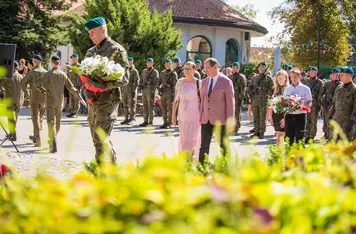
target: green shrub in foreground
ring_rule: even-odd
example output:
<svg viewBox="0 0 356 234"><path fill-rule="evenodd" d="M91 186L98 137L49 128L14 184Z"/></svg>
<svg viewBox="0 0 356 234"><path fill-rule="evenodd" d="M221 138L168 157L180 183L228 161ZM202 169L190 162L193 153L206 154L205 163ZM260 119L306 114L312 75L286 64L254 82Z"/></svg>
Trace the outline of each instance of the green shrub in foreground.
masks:
<svg viewBox="0 0 356 234"><path fill-rule="evenodd" d="M216 233L220 234L239 233L319 233L352 233L356 228L356 165L354 161L355 143L347 146L341 144L313 145L307 148L291 149L286 153L276 150L274 163L269 163L253 158L247 159L242 163L220 158L209 165L210 170L196 169L186 162L186 155L168 158L149 157L136 164L97 167L93 164L86 166L91 170L85 170L77 174L70 181L58 181L47 175L40 174L35 180L15 177L2 181L0 188L0 233L166 233ZM283 157L285 162L281 164L279 157Z"/></svg>

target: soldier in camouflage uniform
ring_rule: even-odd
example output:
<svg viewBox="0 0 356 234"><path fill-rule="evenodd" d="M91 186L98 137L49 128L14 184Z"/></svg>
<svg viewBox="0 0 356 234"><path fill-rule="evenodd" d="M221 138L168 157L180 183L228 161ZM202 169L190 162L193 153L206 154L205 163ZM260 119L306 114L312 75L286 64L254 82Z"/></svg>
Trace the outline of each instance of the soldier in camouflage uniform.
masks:
<svg viewBox="0 0 356 234"><path fill-rule="evenodd" d="M339 77L343 85L338 88L333 99L332 107L331 107L328 118L335 120L339 124L346 135L347 139L351 141L355 140L355 134L356 112L356 86L352 81L352 77L354 73L351 67L347 67L340 68L340 73Z"/></svg>
<svg viewBox="0 0 356 234"><path fill-rule="evenodd" d="M335 94L337 88L341 86L341 83L338 78L338 74L339 70L337 68L333 68L330 75L331 80L326 82L323 86L322 91L321 91L319 100L321 100L321 102L323 113L324 118L323 119L323 130L325 139L329 139L330 137L330 126L328 116L329 118L329 112L331 108Z"/></svg>
<svg viewBox="0 0 356 234"><path fill-rule="evenodd" d="M247 85L247 80L245 76L243 74L239 73L240 71L240 63L235 61L232 65L232 74L228 77L232 80L234 89L235 99L235 116L236 122L235 133L238 134L238 131L241 126L241 116L240 112L244 98L245 98Z"/></svg>
<svg viewBox="0 0 356 234"><path fill-rule="evenodd" d="M82 104L85 104L84 100L80 97L79 90L76 89L66 74L66 73L60 70L60 58L57 56L52 56L51 61L52 69L46 73L38 80L35 83L36 88L45 92L46 98L46 105L47 119L49 143L50 153L57 153L57 148L56 137L60 129L60 123L62 112L62 106L64 95L63 91L65 86L71 94L78 100L82 100Z"/></svg>
<svg viewBox="0 0 356 234"><path fill-rule="evenodd" d="M142 90L143 108L143 112L144 122L138 126L142 127L145 127L149 125L153 125L154 109L154 105L157 86L158 85L159 75L158 71L154 68L153 69L154 62L152 58L147 58L147 68L143 70L142 74L141 75L139 85L139 89Z"/></svg>
<svg viewBox="0 0 356 234"><path fill-rule="evenodd" d="M42 60L43 62L42 56L38 55L34 55L33 62L34 66L32 70L28 72L24 78L22 79L20 84L22 89L27 95L30 99L30 109L33 126L34 135L29 137L35 144L36 148L41 146L40 131L42 128L43 116L45 109L44 110L45 99L45 95L38 90L37 90L35 86L35 82L43 75L47 72L42 66ZM30 94L28 93L27 86L30 85Z"/></svg>
<svg viewBox="0 0 356 234"><path fill-rule="evenodd" d="M172 113L172 108L174 97L174 90L177 80L178 74L171 68L172 64L172 63L171 59L167 58L165 60L165 70L163 70L160 74L158 85L159 94L161 97L162 112L163 120L163 125L160 126L161 129L169 128L171 127Z"/></svg>
<svg viewBox="0 0 356 234"><path fill-rule="evenodd" d="M89 33L89 36L95 45L87 51L86 57L95 57L96 55L105 56L119 64L126 69L126 73L123 78L118 80L105 82L91 79L87 80L90 85L103 91L95 94L86 89L85 94L88 100L92 98L93 102L88 104L88 119L92 137L96 153L95 156L98 163L101 163L103 159L102 156L107 153L111 156L111 160L114 164L116 160L116 154L113 148L110 139L108 144L109 150L111 152L104 152L104 147L97 133L97 129L101 128L109 138L117 116L117 111L120 100L120 89L118 88L127 84L129 74L128 69L129 67L126 50L121 45L110 38L107 33L107 29L105 21L101 16L90 20L85 24L86 29Z"/></svg>
<svg viewBox="0 0 356 234"><path fill-rule="evenodd" d="M125 120L120 124L131 124L131 123L135 117L136 102L137 94L137 89L139 78L139 73L134 64L134 59L131 57L129 57L128 60L130 66L129 69L129 82L127 86L122 87L122 101L124 106L124 110Z"/></svg>
<svg viewBox="0 0 356 234"><path fill-rule="evenodd" d="M8 79L4 78L0 79L0 87L4 88L4 99L11 99L12 103L12 105L8 108L11 113L12 111L12 116L9 118L8 116L8 121L12 124L9 124L9 128L10 132L8 136L7 136L11 141L15 141L17 140L16 133L16 125L20 108L24 100L24 94L22 90L21 89L20 83L23 78L23 77L18 71L19 65L17 61L15 61L14 64L14 71L12 77L12 79Z"/></svg>
<svg viewBox="0 0 356 234"><path fill-rule="evenodd" d="M202 69L202 64L201 60L197 60L195 61L197 70L195 71L199 72L201 79L207 78L206 77L206 73L204 69Z"/></svg>
<svg viewBox="0 0 356 234"><path fill-rule="evenodd" d="M266 130L266 123L267 105L268 97L273 95L273 80L271 76L267 71L266 62L261 62L258 66L258 70L259 74L252 78L249 88L249 94L253 101L253 109L254 129L255 133L251 137L258 136L260 139L264 139L264 134Z"/></svg>
<svg viewBox="0 0 356 234"><path fill-rule="evenodd" d="M184 73L184 69L182 65L181 64L181 59L178 57L177 57L172 61L175 63L175 67L174 70L177 74L178 75L178 79L183 78L185 77Z"/></svg>
<svg viewBox="0 0 356 234"><path fill-rule="evenodd" d="M310 68L310 75L309 79L305 81L305 85L309 87L311 91L313 102L312 100L311 112L307 114L306 137L305 142L307 143L315 138L317 131L317 122L319 113L321 109L321 102L319 98L320 98L323 85L323 83L317 76L318 72L318 68L314 66Z"/></svg>
<svg viewBox="0 0 356 234"><path fill-rule="evenodd" d="M77 116L79 109L80 104L78 99L71 93L69 93L69 108L71 111L71 113L65 116L69 118L74 118ZM67 75L71 82L77 90L80 90L81 84L80 76L76 73L73 72L69 69L67 69ZM79 66L78 62L79 56L77 53L73 53L70 58L72 59L72 66Z"/></svg>

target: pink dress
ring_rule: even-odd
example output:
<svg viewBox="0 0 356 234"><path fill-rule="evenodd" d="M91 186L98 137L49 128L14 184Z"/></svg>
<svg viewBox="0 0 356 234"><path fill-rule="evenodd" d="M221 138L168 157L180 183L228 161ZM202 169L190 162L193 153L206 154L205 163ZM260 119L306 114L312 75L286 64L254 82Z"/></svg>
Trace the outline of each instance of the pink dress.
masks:
<svg viewBox="0 0 356 234"><path fill-rule="evenodd" d="M200 155L199 154L201 139L200 112L199 108L200 102L198 95L197 84L183 81L178 92L179 104L178 116L179 126L179 142L178 147L179 151L185 151L194 152L194 156Z"/></svg>

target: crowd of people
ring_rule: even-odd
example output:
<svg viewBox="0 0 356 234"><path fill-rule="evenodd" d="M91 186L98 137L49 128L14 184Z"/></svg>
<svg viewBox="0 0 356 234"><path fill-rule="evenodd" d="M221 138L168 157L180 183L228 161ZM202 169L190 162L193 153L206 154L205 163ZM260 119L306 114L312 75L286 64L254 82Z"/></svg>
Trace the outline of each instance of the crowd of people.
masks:
<svg viewBox="0 0 356 234"><path fill-rule="evenodd" d="M219 143L224 155L229 153L228 134L238 135L241 127L241 109L244 104L248 105L249 118L253 121L252 137L263 139L266 131L266 122L269 121L276 131L277 144L284 144L284 139L288 138L290 144L301 141L308 143L315 138L317 131L317 121L320 114L324 117L323 131L326 139L330 139L332 130L329 123L332 118L340 125L350 141L355 140L356 106L356 87L352 79L354 75L352 68L346 67L336 68L331 71L330 80L322 80L318 78L318 68L309 66L305 72L286 64L272 77L265 62L260 62L248 80L240 71L241 67L239 62L234 62L222 72L219 62L214 58L209 58L204 61L196 60L188 60L183 64L179 57L165 59L165 69L159 73L154 66L154 60L150 57L146 59L146 68L140 73L135 67L133 57L129 57L123 47L108 36L105 19L98 17L88 21L85 26L90 38L95 46L89 49L86 56L91 57L98 55L112 58L126 68L126 74L123 79L106 82L90 81L90 85L104 91L95 93L86 90L81 83L79 75L68 69L64 72L60 70L60 59L57 55L51 58L51 71L46 71L42 66L43 58L39 55L34 56L27 68L23 59L15 63L13 79L1 79L0 84L5 90L5 96L13 99L14 123L16 123L19 107L23 101L22 90L29 99L34 132L30 138L37 147L41 146L40 134L45 106L47 111L47 121L49 129L49 138L50 152L57 152L56 137L59 130L65 87L69 92L69 118L75 118L81 108L88 106L88 120L98 163L102 163L102 156L108 154L111 161L116 162L116 155L110 141L110 136L116 117L119 104L123 103L125 119L120 124L125 125L132 124L136 114L137 93L142 92L143 122L138 126L143 127L152 126L154 118L154 106L156 95L160 95L161 101L163 123L159 128L164 129L179 125L179 151L188 151L202 163L208 155L214 128L220 126ZM296 94L302 97L304 105L311 108L311 113L301 109L285 115L275 112L267 105L269 97L280 95L285 97ZM97 133L99 127L108 135L110 152L105 151ZM71 57L73 66L79 66L79 55L75 52ZM16 140L16 129L12 128L8 137L12 140ZM82 96L93 101L89 103L82 99Z"/></svg>

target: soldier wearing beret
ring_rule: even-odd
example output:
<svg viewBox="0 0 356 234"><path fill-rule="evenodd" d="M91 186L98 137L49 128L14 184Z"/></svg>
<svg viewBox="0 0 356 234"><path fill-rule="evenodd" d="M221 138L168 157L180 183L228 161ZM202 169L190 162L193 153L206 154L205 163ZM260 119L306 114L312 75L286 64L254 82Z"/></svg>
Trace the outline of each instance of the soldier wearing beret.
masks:
<svg viewBox="0 0 356 234"><path fill-rule="evenodd" d="M105 154L109 154L113 163L116 161L116 155L110 140L107 144L109 148L108 152L104 151L104 147L97 133L98 128L101 128L109 138L116 119L118 106L120 101L120 91L119 87L125 86L128 82L129 73L128 69L129 67L126 50L118 43L111 39L108 35L105 19L101 17L97 17L90 20L84 25L89 34L90 38L95 45L87 51L86 57L94 57L97 55L107 57L119 64L126 69L126 73L123 78L118 80L105 82L103 81L95 81L92 79L88 79L88 84L103 91L95 94L87 90L85 93L88 99L92 99L93 101L89 106L88 119L92 137L96 153L95 154L96 159L99 164L101 163Z"/></svg>
<svg viewBox="0 0 356 234"><path fill-rule="evenodd" d="M60 70L60 58L57 56L52 56L51 61L52 69L44 74L40 79L35 82L35 87L45 93L46 97L46 108L47 118L49 143L50 153L57 153L57 148L56 137L60 129L60 123L62 111L62 104L64 96L63 89L64 91L65 86L68 90L76 99L81 101L84 106L85 104L84 100L80 97L79 90L77 90L69 79L65 72Z"/></svg>
<svg viewBox="0 0 356 234"><path fill-rule="evenodd" d="M78 99L71 93L69 95L69 108L71 111L71 113L67 115L65 116L69 118L74 118L77 116L79 109L80 104ZM77 90L80 90L81 84L80 76L76 73L73 72L69 69L67 69L67 75L70 80L74 86ZM79 56L77 53L73 53L70 58L71 58L72 62L72 66L79 66L78 59L79 61Z"/></svg>
<svg viewBox="0 0 356 234"><path fill-rule="evenodd" d="M26 75L21 81L20 85L22 89L27 95L30 99L30 107L31 117L33 125L33 131L34 135L29 137L35 144L36 148L41 146L40 131L42 129L42 125L44 112L45 97L44 93L40 92L35 86L35 82L42 76L47 72L42 66L43 59L41 55L36 55L33 57L33 61L34 67ZM29 94L27 88L28 84L30 87L30 92Z"/></svg>
<svg viewBox="0 0 356 234"><path fill-rule="evenodd" d="M176 57L173 61L175 65L174 71L177 73L178 77L178 79L183 78L185 77L184 72L184 70L181 63L181 59L178 57Z"/></svg>
<svg viewBox="0 0 356 234"><path fill-rule="evenodd" d="M232 74L228 77L232 80L234 89L235 99L235 114L236 124L235 133L238 134L238 131L241 126L241 117L240 112L245 95L247 86L247 80L245 76L246 75L241 74L240 71L240 64L239 62L236 62L232 63Z"/></svg>
<svg viewBox="0 0 356 234"><path fill-rule="evenodd" d="M199 72L199 73L201 77L201 79L207 78L206 77L206 72L205 72L203 68L202 70L202 64L201 60L197 60L195 61L197 70L195 71Z"/></svg>
<svg viewBox="0 0 356 234"><path fill-rule="evenodd" d="M267 105L268 97L273 95L273 80L271 76L267 71L267 64L264 62L260 62L257 68L259 73L255 77L251 79L251 82L248 89L249 91L249 95L253 101L253 111L254 129L255 133L251 137L257 136L261 139L264 139L264 134L266 130L266 123Z"/></svg>
<svg viewBox="0 0 356 234"><path fill-rule="evenodd" d="M315 138L317 131L317 122L319 113L321 109L321 102L320 100L323 83L317 76L318 74L318 68L314 66L313 65L310 69L309 73L310 75L309 79L305 81L305 85L306 85L310 88L312 95L312 101L311 112L307 114L307 119L306 132L305 137L306 135L305 142L307 143Z"/></svg>
<svg viewBox="0 0 356 234"><path fill-rule="evenodd" d="M323 119L323 127L324 137L327 139L331 138L330 137L330 126L328 116L329 118L329 112L331 108L336 91L341 85L341 83L338 78L339 74L339 69L335 68L333 68L330 75L331 80L326 82L323 86L321 91L319 100L321 100L321 104L324 118Z"/></svg>
<svg viewBox="0 0 356 234"><path fill-rule="evenodd" d="M8 108L11 113L12 111L12 115L10 119L9 117L9 123L10 121L11 125L9 125L10 133L7 137L12 141L16 141L17 140L16 133L16 125L20 108L24 100L24 94L22 90L21 89L20 83L23 78L23 76L18 72L19 64L16 60L14 63L14 71L12 77L12 79L8 79L4 78L0 79L0 87L4 88L4 98L7 99L7 98L11 99L12 103L12 105Z"/></svg>
<svg viewBox="0 0 356 234"><path fill-rule="evenodd" d="M172 69L172 62L170 58L166 58L165 61L165 70L163 70L160 74L159 78L158 87L159 93L161 97L162 112L163 120L163 125L160 126L161 129L168 128L172 127L171 126L172 114L172 108L174 97L174 90L178 77L177 73Z"/></svg>
<svg viewBox="0 0 356 234"><path fill-rule="evenodd" d="M134 61L133 57L128 57L129 67L129 76L128 83L127 85L122 87L122 101L124 106L124 110L125 120L120 124L131 124L135 116L136 101L137 95L137 90L139 78L139 73L137 69L135 68Z"/></svg>
<svg viewBox="0 0 356 234"><path fill-rule="evenodd" d="M349 141L353 141L355 138L356 109L356 85L352 82L352 78L354 74L352 68L348 67L341 67L340 70L339 78L343 85L337 88L329 114L329 119L333 119L339 124L346 135Z"/></svg>
<svg viewBox="0 0 356 234"><path fill-rule="evenodd" d="M155 100L156 90L158 87L159 74L157 70L153 67L155 61L151 58L147 58L146 63L147 68L143 70L140 78L139 87L141 91L142 89L143 112L144 122L139 125L141 127L145 127L149 125L153 125L154 109L154 104Z"/></svg>

